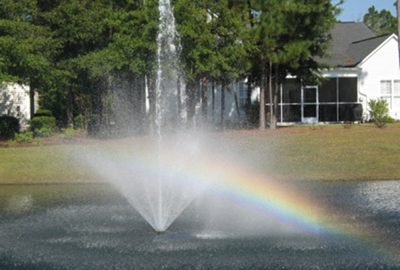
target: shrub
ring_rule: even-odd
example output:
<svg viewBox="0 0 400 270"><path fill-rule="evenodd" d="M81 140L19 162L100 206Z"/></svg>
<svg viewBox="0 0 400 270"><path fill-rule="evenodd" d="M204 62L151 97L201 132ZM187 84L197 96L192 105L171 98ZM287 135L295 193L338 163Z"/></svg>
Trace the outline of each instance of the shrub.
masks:
<svg viewBox="0 0 400 270"><path fill-rule="evenodd" d="M14 146L20 143L28 144L32 144L41 145L42 143L42 141L37 139L34 139L33 134L33 132L27 132L23 133L17 134L16 135L13 139L7 141L6 144L8 146Z"/></svg>
<svg viewBox="0 0 400 270"><path fill-rule="evenodd" d="M96 114L92 114L88 119L88 134L91 136L96 136L100 132L101 122L100 116Z"/></svg>
<svg viewBox="0 0 400 270"><path fill-rule="evenodd" d="M30 122L30 130L33 132L34 136L42 136L42 137L46 136L50 136L53 132L54 129L56 125L56 119L53 117L44 116L40 116L38 117L34 117Z"/></svg>
<svg viewBox="0 0 400 270"><path fill-rule="evenodd" d="M374 122L376 126L382 128L386 126L386 124L395 121L387 114L389 113L388 104L386 100L382 99L379 99L375 100L370 100L368 104L370 108L369 112L370 112L371 117Z"/></svg>
<svg viewBox="0 0 400 270"><path fill-rule="evenodd" d="M32 143L33 141L33 133L31 132L24 132L26 133L17 134L14 139L17 143Z"/></svg>
<svg viewBox="0 0 400 270"><path fill-rule="evenodd" d="M88 117L87 117L83 115L79 115L74 118L74 128L77 129L83 129L85 130L87 126L88 121Z"/></svg>
<svg viewBox="0 0 400 270"><path fill-rule="evenodd" d="M10 140L8 140L5 144L7 145L5 146L11 147L16 145L17 143L17 141L13 139Z"/></svg>
<svg viewBox="0 0 400 270"><path fill-rule="evenodd" d="M12 138L16 135L15 134L19 132L20 128L20 124L18 119L14 117L3 115L5 116L0 116L0 138L5 139Z"/></svg>
<svg viewBox="0 0 400 270"><path fill-rule="evenodd" d="M52 112L50 110L44 109L40 109L36 111L34 115L34 117L38 117L45 116L52 117Z"/></svg>
<svg viewBox="0 0 400 270"><path fill-rule="evenodd" d="M60 137L66 140L70 140L77 136L78 133L80 132L75 129L71 128L67 128L65 129L61 129L61 132Z"/></svg>

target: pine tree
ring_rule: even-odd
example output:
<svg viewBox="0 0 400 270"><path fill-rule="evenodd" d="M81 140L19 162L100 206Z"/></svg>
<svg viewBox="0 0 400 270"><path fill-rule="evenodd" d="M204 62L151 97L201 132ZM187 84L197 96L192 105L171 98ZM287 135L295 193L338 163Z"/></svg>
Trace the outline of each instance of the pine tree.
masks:
<svg viewBox="0 0 400 270"><path fill-rule="evenodd" d="M38 24L40 14L40 10L36 7L36 1L16 1L6 0L1 2L0 9L0 81L13 82L22 84L26 84L30 86L30 113L32 118L35 110L34 93L38 91L40 86L50 85L53 71L52 64L52 59L57 48L57 44L52 37L49 28Z"/></svg>
<svg viewBox="0 0 400 270"><path fill-rule="evenodd" d="M258 39L258 48L259 62L261 66L260 85L261 90L260 97L260 129L265 129L265 105L264 94L267 80L268 82L269 118L270 128L275 130L277 121L277 101L278 85L288 74L295 75L306 78L313 77L320 67L315 60L315 56L323 56L330 40L329 31L334 25L338 5L334 5L328 0L308 0L290 1L262 0L253 6L259 11L258 20L258 25L255 26Z"/></svg>

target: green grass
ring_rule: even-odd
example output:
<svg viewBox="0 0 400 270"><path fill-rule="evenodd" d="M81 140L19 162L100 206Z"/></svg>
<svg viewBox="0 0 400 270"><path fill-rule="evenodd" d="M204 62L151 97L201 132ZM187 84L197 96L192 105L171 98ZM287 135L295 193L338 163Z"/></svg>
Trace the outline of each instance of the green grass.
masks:
<svg viewBox="0 0 400 270"><path fill-rule="evenodd" d="M80 146L70 146L67 145L63 146L49 146L27 147L5 148L0 148L0 184L24 184L47 183L80 182L89 182L94 180L93 177L87 169L75 159L71 153L73 149Z"/></svg>
<svg viewBox="0 0 400 270"><path fill-rule="evenodd" d="M384 129L379 129L369 125L362 125L349 129L340 129L336 126L325 128L321 130L304 130L298 133L268 136L251 138L252 142L250 147L256 148L256 144L263 148L268 144L276 145L272 150L269 148L272 158L263 158L260 163L268 172L276 177L297 180L389 180L400 179L400 130L396 124ZM263 152L263 149L257 149L258 152ZM264 152L269 152L267 147Z"/></svg>
<svg viewBox="0 0 400 270"><path fill-rule="evenodd" d="M240 133L231 135L227 138L241 155L241 158L255 164L268 174L277 178L296 180L377 180L400 179L400 125L397 123L380 130L372 125L356 125L346 130L340 125L317 128L311 127L283 128L275 132L255 132L244 135ZM86 147L98 146L104 143L103 141L95 141L89 146L74 144L51 146L0 148L0 184L70 183L82 183L97 181L96 175L88 168L81 164L76 156L78 152ZM124 145L118 145L119 141L114 141L112 145L124 149Z"/></svg>

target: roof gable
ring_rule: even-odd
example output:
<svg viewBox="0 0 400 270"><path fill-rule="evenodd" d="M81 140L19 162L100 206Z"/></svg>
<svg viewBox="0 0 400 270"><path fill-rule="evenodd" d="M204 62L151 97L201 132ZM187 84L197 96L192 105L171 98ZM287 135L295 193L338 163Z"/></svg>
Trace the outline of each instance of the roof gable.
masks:
<svg viewBox="0 0 400 270"><path fill-rule="evenodd" d="M329 57L317 60L318 62L337 67L354 67L356 66L382 44L391 35L378 36L363 23L351 22L345 22L343 23L337 23L331 31L332 39L332 44L327 53Z"/></svg>
<svg viewBox="0 0 400 270"><path fill-rule="evenodd" d="M378 37L380 39L380 43L376 46L364 57L363 57L357 65L358 66L360 66L370 59L373 55L383 47L389 42L394 39L397 43L398 42L398 38L396 34L392 34L390 35L386 35Z"/></svg>

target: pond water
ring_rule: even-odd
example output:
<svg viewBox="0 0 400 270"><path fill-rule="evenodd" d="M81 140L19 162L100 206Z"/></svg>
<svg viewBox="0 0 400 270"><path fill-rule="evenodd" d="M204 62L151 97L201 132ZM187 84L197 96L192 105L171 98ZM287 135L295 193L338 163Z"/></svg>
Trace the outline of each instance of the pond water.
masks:
<svg viewBox="0 0 400 270"><path fill-rule="evenodd" d="M243 214L245 210L230 208L230 202L220 207L217 214L209 216L210 208L204 212L204 198L194 201L174 223L165 234L157 235L141 217L116 191L106 185L2 186L0 192L0 269L167 269L400 269L400 181L382 181L378 182L306 182L297 184L297 189L311 195L314 200L330 210L326 212L332 224L345 223L340 231L331 230L327 233L316 233L286 228L281 224L256 221L248 228L233 225L248 217ZM205 201L213 205L218 199L209 197Z"/></svg>

